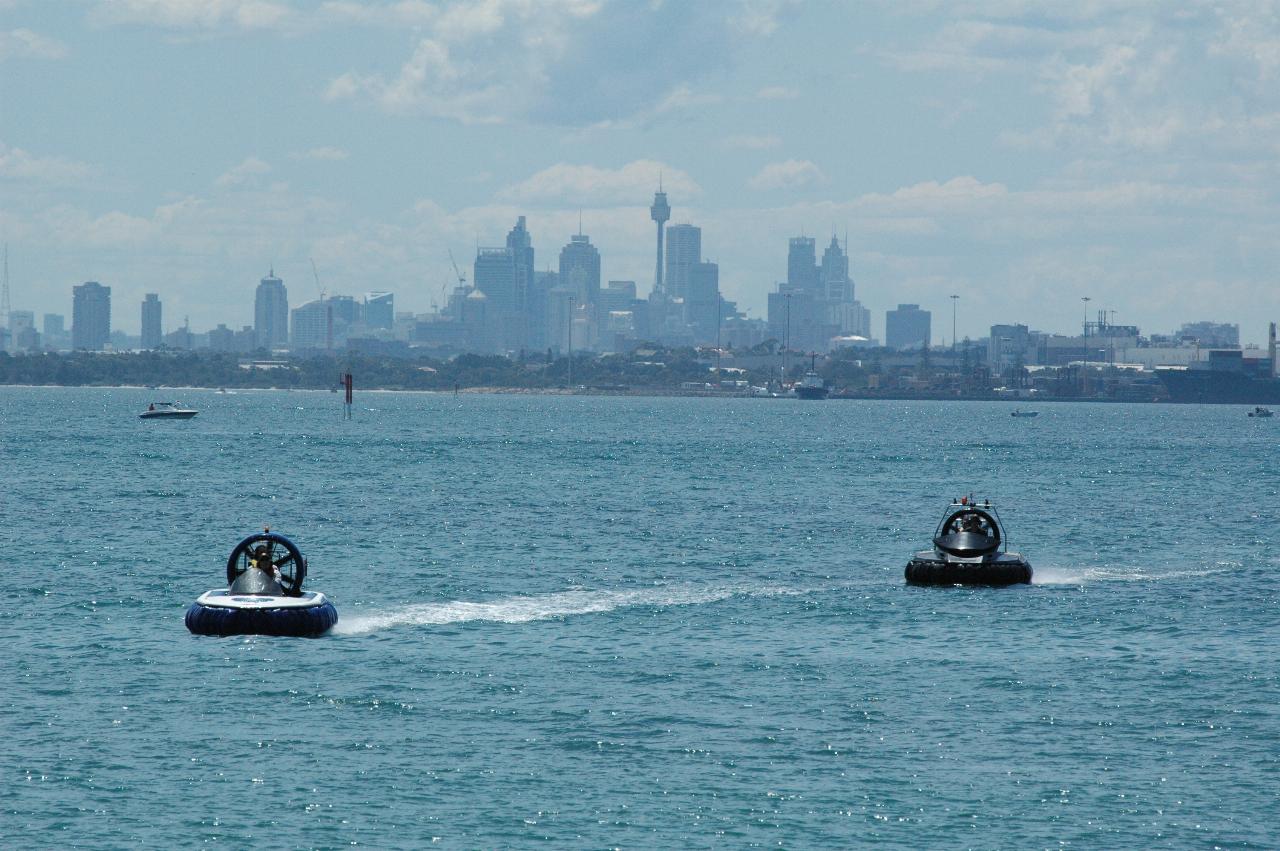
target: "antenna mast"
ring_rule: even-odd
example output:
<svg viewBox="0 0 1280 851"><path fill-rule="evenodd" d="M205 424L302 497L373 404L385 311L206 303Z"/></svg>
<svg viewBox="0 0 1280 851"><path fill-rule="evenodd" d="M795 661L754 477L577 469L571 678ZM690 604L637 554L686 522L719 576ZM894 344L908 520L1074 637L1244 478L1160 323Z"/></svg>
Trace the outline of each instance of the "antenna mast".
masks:
<svg viewBox="0 0 1280 851"><path fill-rule="evenodd" d="M3 253L3 277L2 286L0 286L0 327L8 328L9 316L11 310L10 297L10 287L8 261L8 243L5 241Z"/></svg>

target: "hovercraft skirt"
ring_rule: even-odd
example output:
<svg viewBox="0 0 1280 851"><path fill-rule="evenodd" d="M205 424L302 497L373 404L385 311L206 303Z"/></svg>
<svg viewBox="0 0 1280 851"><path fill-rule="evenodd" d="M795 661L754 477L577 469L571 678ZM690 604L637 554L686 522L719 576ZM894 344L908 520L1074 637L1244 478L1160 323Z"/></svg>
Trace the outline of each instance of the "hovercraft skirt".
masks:
<svg viewBox="0 0 1280 851"><path fill-rule="evenodd" d="M193 634L214 636L253 635L312 637L322 635L338 622L338 614L332 603L325 601L322 605L299 607L265 608L233 608L205 605L199 602L193 603L186 612L185 621L187 627Z"/></svg>
<svg viewBox="0 0 1280 851"><path fill-rule="evenodd" d="M971 586L1005 586L1017 584L1030 584L1032 577L1031 565L1024 561L955 562L929 559L912 559L906 567L905 576L907 584L938 586L966 585Z"/></svg>

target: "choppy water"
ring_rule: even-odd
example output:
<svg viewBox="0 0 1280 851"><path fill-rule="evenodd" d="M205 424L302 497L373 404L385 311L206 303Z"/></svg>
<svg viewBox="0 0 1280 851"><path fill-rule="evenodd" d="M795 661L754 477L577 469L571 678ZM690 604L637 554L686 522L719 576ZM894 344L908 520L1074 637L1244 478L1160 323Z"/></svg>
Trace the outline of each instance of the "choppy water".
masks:
<svg viewBox="0 0 1280 851"><path fill-rule="evenodd" d="M1 574L0 587L0 846L423 847L755 847L1276 847L1280 842L1280 740L1277 557L1280 421L1249 420L1240 408L1045 404L1038 420L1015 420L994 404L358 394L354 422L339 420L339 396L319 392L179 393L203 411L193 422L139 422L134 415L155 393L133 390L0 388ZM185 605L219 581L230 546L266 523L296 539L311 560L309 587L331 595L343 620L322 640L192 638L182 624ZM1014 543L1037 567L1034 586L1003 590L909 589L901 581L906 555L926 544L944 502L968 490L997 499Z"/></svg>

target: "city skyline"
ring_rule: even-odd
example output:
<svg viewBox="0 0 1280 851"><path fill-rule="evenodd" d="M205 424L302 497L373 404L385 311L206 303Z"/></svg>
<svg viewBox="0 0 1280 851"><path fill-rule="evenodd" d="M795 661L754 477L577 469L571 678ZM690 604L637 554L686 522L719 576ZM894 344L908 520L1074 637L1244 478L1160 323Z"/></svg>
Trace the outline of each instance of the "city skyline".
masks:
<svg viewBox="0 0 1280 851"><path fill-rule="evenodd" d="M301 351L345 348L348 338L458 351L505 353L567 346L568 324L582 324L573 346L584 351L623 351L644 343L705 346L720 341L723 320L725 346L746 348L771 338L794 350L826 352L845 346L882 346L896 350L948 346L947 335L932 333L931 311L906 302L884 312L882 340L856 295L845 249L834 234L818 262L814 237L788 238L787 277L770 296L768 318L745 317L732 302L718 298L718 265L700 261L700 228L686 223L658 230L657 285L646 299L639 299L635 281L611 279L601 287L601 259L588 234L576 233L560 251L560 271L533 272L535 249L523 214L508 233L506 248L477 247L471 284L460 270L451 295L425 315L396 311L393 292L368 291L361 298L320 290L318 296L290 306L286 285L272 267L255 288L252 324L192 332L188 315L176 329L164 334L160 294L147 293L141 304L141 335L130 335L111 320L111 288L94 281L72 286L73 326L66 330L64 314L43 314L43 333L38 333L33 310L10 310L8 332L0 327L0 347L18 351L118 348L159 348L249 352L259 348ZM1241 340L1238 324L1201 320L1183 321L1177 329L1141 330L1137 324L1115 324L1115 311L1103 308L1083 317L1084 345L1091 336L1107 338L1113 359L1117 346L1128 354L1141 349L1140 361L1173 355L1179 364L1201 348L1259 348L1257 341ZM1051 339L1060 359L1082 346L1080 333L998 322L989 328L990 337L963 338L987 348L995 361L1035 339ZM625 312L627 322L617 326L609 312ZM663 257L664 233L670 231L669 256ZM959 294L951 294L953 324Z"/></svg>
<svg viewBox="0 0 1280 851"><path fill-rule="evenodd" d="M329 291L395 290L399 309L425 312L452 275L448 256L493 243L522 214L540 235L572 235L580 217L605 261L604 279L634 280L645 296L654 280L652 192L660 179L673 201L672 223L696 222L726 298L761 318L777 281L776 241L802 232L821 241L845 233L859 298L877 317L902 302L949 314L946 298L959 292L958 334L978 338L994 318L1063 331L1079 326L1079 298L1088 295L1153 330L1204 318L1241 325L1243 338L1258 341L1280 309L1280 246L1272 233L1280 212L1269 127L1280 109L1271 44L1280 43L1280 23L1244 2L1175 10L1134 3L1064 10L1004 5L795 4L455 3L197 3L179 0L45 4L15 0L0 11L6 127L0 138L0 237L9 242L14 309L67 314L66 287L93 279L112 287L118 305L162 292L166 315L242 325L240 287L273 266L308 295L312 259Z"/></svg>

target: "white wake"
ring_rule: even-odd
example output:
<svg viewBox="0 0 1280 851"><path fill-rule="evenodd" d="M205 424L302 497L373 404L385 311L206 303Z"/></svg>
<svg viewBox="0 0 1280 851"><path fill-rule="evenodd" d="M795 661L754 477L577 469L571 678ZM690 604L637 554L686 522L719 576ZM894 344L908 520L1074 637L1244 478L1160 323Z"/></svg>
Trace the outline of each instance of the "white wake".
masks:
<svg viewBox="0 0 1280 851"><path fill-rule="evenodd" d="M619 591L577 589L542 595L507 597L485 602L455 601L404 606L390 610L341 618L333 630L333 634L358 635L403 626L439 625L475 621L518 623L605 612L631 606L681 606L711 603L737 596L769 596L805 594L811 589L738 585L706 586L685 584Z"/></svg>
<svg viewBox="0 0 1280 851"><path fill-rule="evenodd" d="M1149 572L1140 568L1118 567L1092 567L1084 568L1035 566L1031 583L1038 585L1076 585L1095 582L1151 582L1203 577L1229 572L1240 569L1240 564L1221 563L1213 567L1165 570Z"/></svg>

